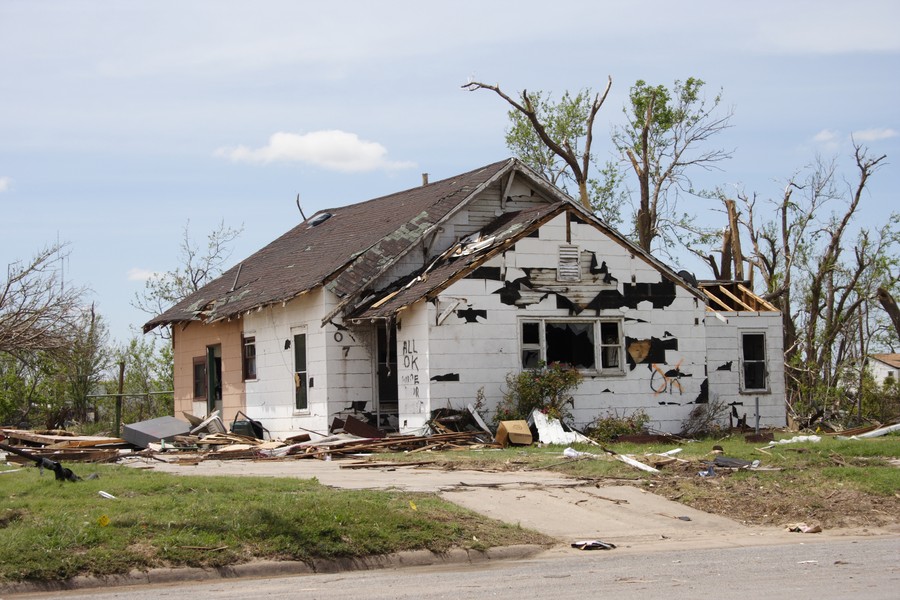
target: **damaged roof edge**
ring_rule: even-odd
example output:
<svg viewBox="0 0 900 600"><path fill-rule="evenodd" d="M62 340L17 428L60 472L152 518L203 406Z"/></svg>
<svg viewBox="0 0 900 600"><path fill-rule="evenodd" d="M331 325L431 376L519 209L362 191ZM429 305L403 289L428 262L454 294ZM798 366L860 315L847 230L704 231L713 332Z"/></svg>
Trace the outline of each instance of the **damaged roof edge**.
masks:
<svg viewBox="0 0 900 600"><path fill-rule="evenodd" d="M491 185L503 177L510 171L523 164L518 159L510 158L502 168L498 169L496 173L477 186L440 219L423 231L421 235L398 254L384 264L381 269L368 278L365 283L375 281L384 274L395 264L415 248L417 243L431 234L461 211L471 200L480 194ZM353 301L365 287L361 285L357 292L349 294L322 319L323 325L333 319Z"/></svg>

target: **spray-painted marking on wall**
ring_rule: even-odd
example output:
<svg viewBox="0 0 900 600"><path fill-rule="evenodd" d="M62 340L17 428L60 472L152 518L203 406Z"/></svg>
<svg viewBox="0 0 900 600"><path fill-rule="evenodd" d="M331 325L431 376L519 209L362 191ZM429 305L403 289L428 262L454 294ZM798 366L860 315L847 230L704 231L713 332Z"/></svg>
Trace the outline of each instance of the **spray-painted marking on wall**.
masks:
<svg viewBox="0 0 900 600"><path fill-rule="evenodd" d="M418 353L416 347L415 340L404 340L402 343L402 359L404 368L415 372L419 372L418 359ZM409 390L413 397L419 398L420 394L418 373L411 373L402 376L401 381Z"/></svg>
<svg viewBox="0 0 900 600"><path fill-rule="evenodd" d="M418 371L419 369L417 361L418 359L418 353L416 349L415 340L405 340L402 344L403 366L408 369Z"/></svg>
<svg viewBox="0 0 900 600"><path fill-rule="evenodd" d="M652 373L650 383L651 388L656 396L667 391L670 395L677 386L680 396L684 392L683 387L680 382L680 379L693 376L690 374L680 371L680 366L684 359L680 359L674 368L664 371L658 364L654 363L650 366Z"/></svg>

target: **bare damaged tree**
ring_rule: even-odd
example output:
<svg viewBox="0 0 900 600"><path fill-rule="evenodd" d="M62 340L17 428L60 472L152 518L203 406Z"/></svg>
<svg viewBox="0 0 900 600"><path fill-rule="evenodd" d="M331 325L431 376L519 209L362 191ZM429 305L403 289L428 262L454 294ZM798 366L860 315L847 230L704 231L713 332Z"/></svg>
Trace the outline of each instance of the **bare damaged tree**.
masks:
<svg viewBox="0 0 900 600"><path fill-rule="evenodd" d="M788 377L789 403L797 413L838 411L843 398L839 390L842 382L858 382L868 346L862 336L875 328L862 322L872 319L868 306L877 299L879 287L894 288L900 281L900 259L894 250L900 237L895 214L886 224L875 230L860 228L854 241L849 240L851 227L872 174L880 167L886 156L869 157L861 146L854 145L854 158L857 177L844 191L838 186L835 163L818 161L806 177L795 176L790 179L771 219L762 223L756 223L756 198L742 197L746 215L741 221L749 235L752 251L747 258L751 268L758 272L765 287L764 296L782 311L784 327L784 346ZM840 203L840 212L831 212L835 203Z"/></svg>
<svg viewBox="0 0 900 600"><path fill-rule="evenodd" d="M243 227L236 229L226 226L223 221L206 237L206 245L202 247L190 238L189 221L184 227L178 260L180 264L174 270L154 276L147 280L144 291L136 294L132 304L136 308L152 316L157 316L199 289L220 274L231 255L231 245L243 231ZM156 328L162 337L169 338L168 328Z"/></svg>
<svg viewBox="0 0 900 600"><path fill-rule="evenodd" d="M579 119L576 127L558 128L547 122L546 117L542 118L541 111L542 100L540 92L530 94L526 89L521 92L518 100L507 95L498 86L472 81L461 87L470 91L482 89L491 90L507 102L519 114L525 117L542 143L551 153L564 161L578 187L580 201L588 210L592 210L588 187L593 135L592 131L595 117L608 95L612 82L610 76L604 91L596 94L589 106L583 119ZM556 184L556 177L545 172L544 175ZM579 148L579 139L583 133L583 145ZM577 96L572 105L577 107L579 103Z"/></svg>
<svg viewBox="0 0 900 600"><path fill-rule="evenodd" d="M0 351L19 358L41 351L56 351L66 347L71 339L72 325L80 314L79 308L84 292L82 288L64 285L58 263L65 255L65 244L54 244L41 249L27 262L18 261L8 265L6 281L0 282Z"/></svg>

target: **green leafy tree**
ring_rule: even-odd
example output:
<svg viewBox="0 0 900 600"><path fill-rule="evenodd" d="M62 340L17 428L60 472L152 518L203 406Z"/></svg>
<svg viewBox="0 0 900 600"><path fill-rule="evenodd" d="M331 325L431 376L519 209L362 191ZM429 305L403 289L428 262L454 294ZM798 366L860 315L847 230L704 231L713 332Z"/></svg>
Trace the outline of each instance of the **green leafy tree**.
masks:
<svg viewBox="0 0 900 600"><path fill-rule="evenodd" d="M101 316L95 312L94 305L88 310L84 311L76 325L70 345L59 355L58 368L66 383L66 388L72 419L82 423L87 422L94 403L92 396L99 392L104 373L110 364L110 355L108 345L108 329Z"/></svg>
<svg viewBox="0 0 900 600"><path fill-rule="evenodd" d="M507 144L522 160L554 184L566 189L571 185L577 189L577 195L582 204L589 210L593 209L590 191L593 184L589 174L591 166L596 164L592 154L593 128L595 117L607 97L612 81L610 77L604 92L595 94L589 89L582 90L576 94L564 93L559 102L554 102L548 93L523 90L516 100L502 91L499 86L475 82L470 82L461 87L470 91L482 89L493 91L513 108L508 112L511 124L507 134Z"/></svg>
<svg viewBox="0 0 900 600"><path fill-rule="evenodd" d="M125 423L135 422L172 414L173 366L172 345L152 337L134 336L116 352L116 362L124 365L123 405L122 418ZM117 381L109 380L107 384L107 394L117 394Z"/></svg>
<svg viewBox="0 0 900 600"><path fill-rule="evenodd" d="M696 215L680 211L678 205L679 195L695 192L691 177L692 172L715 168L717 163L731 157L731 152L709 146L710 139L730 126L732 111L721 110L721 91L709 101L703 95L704 81L691 77L684 81L676 80L670 89L662 85L653 86L640 79L630 89L628 102L623 109L627 124L613 129L612 140L624 163L630 165L638 182L639 197L634 213L634 237L643 250L650 251L658 244L663 251L678 244L690 247L708 244L712 238L712 232L695 226Z"/></svg>

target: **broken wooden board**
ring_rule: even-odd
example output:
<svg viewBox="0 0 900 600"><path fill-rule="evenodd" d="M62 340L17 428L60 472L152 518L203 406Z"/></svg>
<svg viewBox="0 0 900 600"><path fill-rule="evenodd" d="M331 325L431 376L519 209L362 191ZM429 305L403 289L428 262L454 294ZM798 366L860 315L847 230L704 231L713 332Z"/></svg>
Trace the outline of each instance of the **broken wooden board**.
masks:
<svg viewBox="0 0 900 600"><path fill-rule="evenodd" d="M101 445L127 444L126 440L119 438L100 436L79 436L65 432L43 433L34 431L13 429L2 429L3 435L9 439L47 446L61 444L57 447L91 447Z"/></svg>

